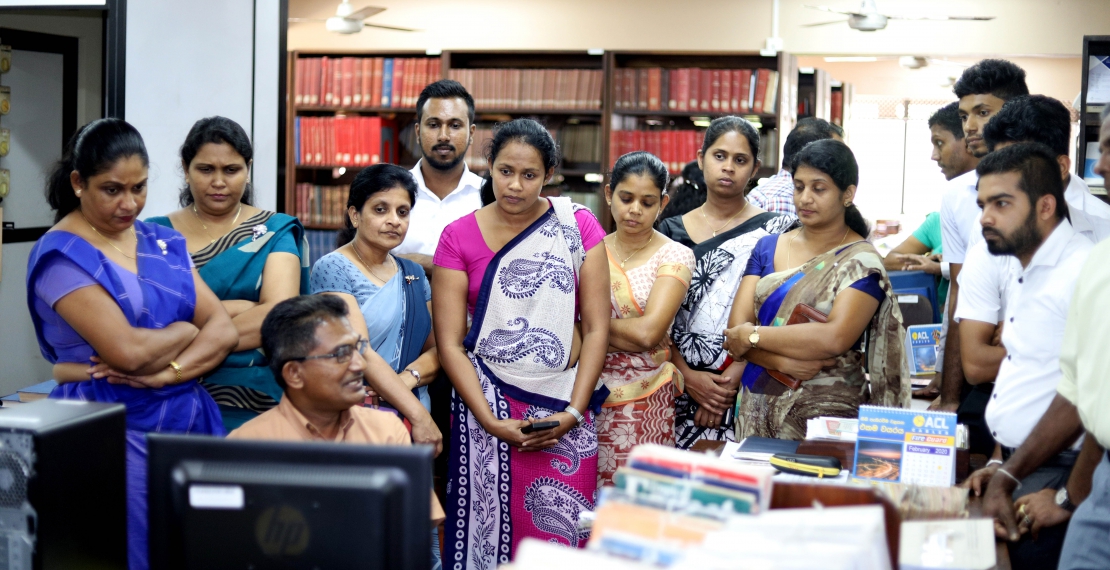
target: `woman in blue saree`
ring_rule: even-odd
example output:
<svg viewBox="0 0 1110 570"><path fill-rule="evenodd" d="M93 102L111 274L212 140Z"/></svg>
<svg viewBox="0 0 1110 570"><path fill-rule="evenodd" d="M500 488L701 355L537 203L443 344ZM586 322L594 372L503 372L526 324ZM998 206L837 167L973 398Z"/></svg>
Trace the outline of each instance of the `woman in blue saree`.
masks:
<svg viewBox="0 0 1110 570"><path fill-rule="evenodd" d="M880 255L866 239L868 226L852 202L858 181L858 167L850 148L836 140L823 140L809 144L795 156L791 168L795 187L794 200L802 227L782 235L765 237L755 245L736 296L725 335L725 346L734 359L745 360L736 410L738 439L749 436L804 440L809 419L824 416L855 418L862 403L894 407L909 407L910 385L903 352L904 334L900 312ZM791 324L790 319L803 304L823 314L826 320ZM768 371L782 372L802 382L791 390Z"/></svg>
<svg viewBox="0 0 1110 570"><path fill-rule="evenodd" d="M432 330L430 307L431 292L427 277L419 264L389 253L405 238L417 188L410 171L394 165L378 164L360 171L351 184L347 205L346 227L337 236L338 249L316 261L311 278L312 292L338 295L349 304L351 325L358 331L364 328L376 356L369 354L366 378L372 389L411 424L414 442L441 446L442 435L429 414L430 404L427 387L440 371L439 359Z"/></svg>
<svg viewBox="0 0 1110 570"><path fill-rule="evenodd" d="M181 235L175 231L136 220L145 204L148 158L141 136L130 124L118 119L101 119L89 124L73 136L46 189L49 203L56 212L56 223L35 245L30 254L27 276L28 303L42 355L54 365L60 384L49 397L123 404L127 410L126 469L129 568L147 568L146 432L224 435L217 406L195 379L220 364L239 340L227 313L193 267Z"/></svg>
<svg viewBox="0 0 1110 570"><path fill-rule="evenodd" d="M193 261L201 276L221 301L239 332L240 341L234 352L217 368L200 380L220 407L225 428L230 431L276 405L283 395L261 351L261 323L272 307L283 300L308 292L308 256L303 227L296 217L262 210L251 205L251 188L248 182L253 153L249 138L240 125L225 117L209 117L195 122L180 151L186 184L180 195L181 209L163 217L152 217L145 221L177 230L184 236Z"/></svg>

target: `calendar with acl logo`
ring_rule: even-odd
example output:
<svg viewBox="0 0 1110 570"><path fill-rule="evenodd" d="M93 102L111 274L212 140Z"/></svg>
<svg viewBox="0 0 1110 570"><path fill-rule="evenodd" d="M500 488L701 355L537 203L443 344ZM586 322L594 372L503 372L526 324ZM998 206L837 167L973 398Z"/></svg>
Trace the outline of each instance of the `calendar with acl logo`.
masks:
<svg viewBox="0 0 1110 570"><path fill-rule="evenodd" d="M858 434L853 475L856 479L886 481L929 486L952 486L955 481L955 466L956 414L870 406L860 406Z"/></svg>

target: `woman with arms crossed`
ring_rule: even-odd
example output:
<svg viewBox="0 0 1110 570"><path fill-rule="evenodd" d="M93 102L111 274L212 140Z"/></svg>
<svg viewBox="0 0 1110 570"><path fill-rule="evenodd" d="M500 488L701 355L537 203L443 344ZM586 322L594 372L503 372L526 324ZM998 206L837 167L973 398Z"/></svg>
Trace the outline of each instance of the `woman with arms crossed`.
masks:
<svg viewBox="0 0 1110 570"><path fill-rule="evenodd" d="M180 195L180 209L167 216L152 217L146 220L181 232L196 268L232 318L240 339L234 353L200 381L220 407L225 428L230 431L276 405L282 395L261 349L261 324L271 308L281 301L308 292L308 259L302 224L292 216L258 209L251 204L252 189L249 181L253 152L249 138L241 126L229 119L217 116L198 120L189 132L181 149L181 158L186 184Z"/></svg>
<svg viewBox="0 0 1110 570"><path fill-rule="evenodd" d="M130 124L118 119L100 119L78 130L49 180L46 197L56 213L56 223L32 248L27 272L28 303L43 356L55 366L61 384L49 395L53 398L122 403L127 407L126 467L129 568L147 568L146 432L224 435L217 405L195 379L219 365L240 340L229 317L192 265L182 236L173 230L137 221L146 200L148 160L142 137ZM66 382L64 378L76 376L80 381Z"/></svg>
<svg viewBox="0 0 1110 570"><path fill-rule="evenodd" d="M389 253L405 239L417 188L410 171L394 165L380 164L361 170L352 182L348 197L346 226L338 235L338 249L316 261L311 278L312 292L338 295L349 305L351 326L370 340L374 352L366 354L366 380L387 402L411 423L414 442L432 444L441 450L442 436L429 414L430 404L427 387L439 372L439 361L431 328L430 289L427 277L419 264Z"/></svg>
<svg viewBox="0 0 1110 570"><path fill-rule="evenodd" d="M858 166L849 147L831 139L812 142L796 155L792 167L795 188L794 201L802 227L782 235L762 238L753 252L734 302L725 344L734 359L747 359L737 406L737 437L757 436L799 440L805 437L807 419L823 416L856 418L861 403L908 408L911 394L903 347L905 332L882 257L866 239L868 225L852 202L858 181ZM827 321L783 326L802 303L828 316ZM769 376L767 369L786 373L803 382L795 391ZM870 390L865 379L863 335L870 327Z"/></svg>
<svg viewBox="0 0 1110 570"><path fill-rule="evenodd" d="M656 219L668 203L666 166L655 156L641 151L624 155L616 161L605 193L617 229L604 239L609 261L611 300L609 348L601 378L610 393L597 417L599 448L599 487L611 483L614 472L624 465L633 446L645 443L675 446L674 402L676 393L682 393L683 379L670 361L671 345L668 337L671 325L689 286L694 257L690 249L653 230Z"/></svg>
<svg viewBox="0 0 1110 570"><path fill-rule="evenodd" d="M606 396L598 380L609 342L608 271L601 226L590 212L564 198L541 198L540 191L559 161L554 139L538 122L520 118L497 128L487 155L490 172L481 191L485 207L446 226L434 257L433 319L442 365L454 385L451 433L445 559L452 569L490 569L508 561L523 537L534 537L580 547L587 536L576 527L580 511L593 509L597 480L597 438L591 416ZM580 312L582 349L576 367L572 358L575 319ZM535 422L555 422L555 427L531 431Z"/></svg>
<svg viewBox="0 0 1110 570"><path fill-rule="evenodd" d="M749 254L759 239L789 229L797 220L793 217L767 212L747 202L743 191L759 169L759 134L749 122L740 117L726 116L714 120L708 129L697 158L704 175L708 198L702 206L683 215L666 219L660 225L660 233L692 249L697 261L686 297L675 319L672 336L676 349L672 358L685 382L685 393L676 398L676 441L679 448L690 448L698 439L734 440L733 408L740 379L741 364L732 361L722 344L729 312Z"/></svg>

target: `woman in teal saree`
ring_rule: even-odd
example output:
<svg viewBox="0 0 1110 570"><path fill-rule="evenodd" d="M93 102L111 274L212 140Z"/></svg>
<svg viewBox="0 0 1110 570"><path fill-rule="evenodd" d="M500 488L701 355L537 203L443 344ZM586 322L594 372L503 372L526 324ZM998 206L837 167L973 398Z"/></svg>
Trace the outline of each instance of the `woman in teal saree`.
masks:
<svg viewBox="0 0 1110 570"><path fill-rule="evenodd" d="M200 275L221 301L239 332L240 343L220 366L202 378L202 384L219 405L225 427L229 431L276 405L282 393L260 349L260 326L272 306L288 298L309 292L308 256L303 227L295 217L259 209L250 204L249 172L253 151L245 131L235 122L222 117L210 117L197 122L187 136L181 154L186 183L180 197L181 209L163 217L153 217L146 221L175 229L185 236L187 248Z"/></svg>

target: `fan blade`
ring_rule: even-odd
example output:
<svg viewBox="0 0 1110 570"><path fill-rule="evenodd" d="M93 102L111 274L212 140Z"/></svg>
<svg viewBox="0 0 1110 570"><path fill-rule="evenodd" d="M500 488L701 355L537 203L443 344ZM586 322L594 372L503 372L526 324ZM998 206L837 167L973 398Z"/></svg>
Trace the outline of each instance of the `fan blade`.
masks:
<svg viewBox="0 0 1110 570"><path fill-rule="evenodd" d="M886 15L888 19L906 20L913 21L986 21L993 20L995 17L967 16L921 16L899 15Z"/></svg>
<svg viewBox="0 0 1110 570"><path fill-rule="evenodd" d="M362 20L380 13L386 10L386 8L374 6L366 6L356 11L345 17L348 20Z"/></svg>
<svg viewBox="0 0 1110 570"><path fill-rule="evenodd" d="M326 18L288 18L288 22L292 23L305 22L326 22Z"/></svg>
<svg viewBox="0 0 1110 570"><path fill-rule="evenodd" d="M364 27L371 27L390 30L408 32L418 32L423 30L415 29L383 25L374 24L363 22Z"/></svg>
<svg viewBox="0 0 1110 570"><path fill-rule="evenodd" d="M848 20L838 20L834 21L830 21L816 23L806 24L801 27L815 27L828 25L833 24L842 24L848 22Z"/></svg>
<svg viewBox="0 0 1110 570"><path fill-rule="evenodd" d="M804 5L804 7L823 11L827 12L834 13L851 16L855 16L862 17L866 16L866 14L856 12L852 12L837 10L835 10L826 6L822 6Z"/></svg>

